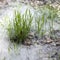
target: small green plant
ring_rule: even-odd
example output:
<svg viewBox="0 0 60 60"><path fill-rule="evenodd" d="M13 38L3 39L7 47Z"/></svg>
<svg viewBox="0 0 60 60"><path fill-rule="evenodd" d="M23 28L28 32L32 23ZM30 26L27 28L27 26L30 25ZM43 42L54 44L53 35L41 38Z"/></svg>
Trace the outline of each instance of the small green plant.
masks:
<svg viewBox="0 0 60 60"><path fill-rule="evenodd" d="M47 32L49 32L49 35L51 31L54 30L54 25L55 21L58 16L57 14L58 10L53 7L49 5L45 5L39 8L38 9L37 11L42 15L38 16L36 14L37 18L36 21L37 31L39 35L40 33L40 36L42 36Z"/></svg>
<svg viewBox="0 0 60 60"><path fill-rule="evenodd" d="M36 21L37 29L37 33L41 36L44 34L43 27L45 23L44 17L44 13L42 16L42 18L39 17L41 16L38 17Z"/></svg>
<svg viewBox="0 0 60 60"><path fill-rule="evenodd" d="M9 23L9 24L7 29L10 40L17 43L22 42L23 43L26 38L27 38L28 34L30 31L31 25L33 18L32 14L31 14L30 10L26 10L26 11L22 16L21 13L19 11L15 11L15 16L13 20L13 22L12 24L10 20Z"/></svg>

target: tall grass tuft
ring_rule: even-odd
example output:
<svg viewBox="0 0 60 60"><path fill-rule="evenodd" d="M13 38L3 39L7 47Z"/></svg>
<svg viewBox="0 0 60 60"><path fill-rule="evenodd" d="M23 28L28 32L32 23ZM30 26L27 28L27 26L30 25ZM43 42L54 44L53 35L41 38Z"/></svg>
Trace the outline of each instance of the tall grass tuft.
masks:
<svg viewBox="0 0 60 60"><path fill-rule="evenodd" d="M43 28L45 22L44 17L44 13L41 18L39 15L36 21L37 29L38 36L39 34L41 38L42 35L43 36L44 33Z"/></svg>
<svg viewBox="0 0 60 60"><path fill-rule="evenodd" d="M27 38L28 34L30 31L31 25L33 18L32 14L31 14L30 10L27 9L25 13L22 15L19 11L15 11L15 16L13 20L13 22L12 24L10 20L9 22L10 22L8 26L8 30L7 28L8 31L8 34L11 41L14 42L19 43L23 43L26 38Z"/></svg>

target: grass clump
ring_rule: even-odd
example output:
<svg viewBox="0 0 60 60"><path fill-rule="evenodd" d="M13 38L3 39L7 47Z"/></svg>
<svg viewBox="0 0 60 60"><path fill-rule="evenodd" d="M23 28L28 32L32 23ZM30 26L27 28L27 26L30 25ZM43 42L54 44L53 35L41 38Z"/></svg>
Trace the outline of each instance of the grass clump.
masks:
<svg viewBox="0 0 60 60"><path fill-rule="evenodd" d="M44 33L43 28L45 22L44 17L44 13L41 18L39 15L36 21L37 28L36 26L37 31L36 31L38 34L39 35L41 36L39 37L43 36Z"/></svg>
<svg viewBox="0 0 60 60"><path fill-rule="evenodd" d="M36 26L37 30L37 34L38 33L40 37L46 34L46 33L50 34L50 32L54 30L54 23L56 23L56 18L58 18L58 14L57 16L58 10L52 6L48 5L43 5L45 6L38 7L37 11L41 14L37 16L36 14L37 17L36 22L35 21L37 28Z"/></svg>
<svg viewBox="0 0 60 60"><path fill-rule="evenodd" d="M15 11L15 16L12 23L10 22L8 26L8 30L7 28L8 32L8 34L11 41L14 42L19 43L23 43L26 38L27 38L28 34L30 31L31 25L33 18L31 13L30 10L26 10L26 12L22 15L19 11Z"/></svg>

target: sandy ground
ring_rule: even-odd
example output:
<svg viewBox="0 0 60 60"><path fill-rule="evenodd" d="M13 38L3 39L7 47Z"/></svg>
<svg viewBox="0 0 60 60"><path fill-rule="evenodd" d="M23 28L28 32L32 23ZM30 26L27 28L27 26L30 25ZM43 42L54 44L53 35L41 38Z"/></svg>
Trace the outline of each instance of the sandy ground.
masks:
<svg viewBox="0 0 60 60"><path fill-rule="evenodd" d="M54 42L50 44L39 44L39 45L36 43L34 45L31 45L31 46L24 46L24 45L15 45L15 44L14 45L12 43L11 44L6 33L6 31L5 31L2 26L0 26L0 60L59 60L60 46L56 47ZM8 6L8 7L5 7L0 10L0 21L5 23L4 24L6 28L6 24L8 22L4 21L5 19L4 19L4 15L6 17L6 16L9 16L11 20L13 18L13 10L16 9L16 4L15 3L14 4L9 4L13 6ZM24 9L21 9L24 10ZM23 7L22 7L23 8ZM18 9L18 8L17 8ZM22 12L23 12L23 11Z"/></svg>

